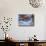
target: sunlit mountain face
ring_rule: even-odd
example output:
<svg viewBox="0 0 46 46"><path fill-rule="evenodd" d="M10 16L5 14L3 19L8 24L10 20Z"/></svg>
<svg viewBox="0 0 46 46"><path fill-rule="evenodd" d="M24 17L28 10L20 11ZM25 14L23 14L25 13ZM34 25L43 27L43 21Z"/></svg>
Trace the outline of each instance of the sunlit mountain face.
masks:
<svg viewBox="0 0 46 46"><path fill-rule="evenodd" d="M34 24L34 15L30 14L32 15L26 14L20 14L19 17L19 26L33 26Z"/></svg>

